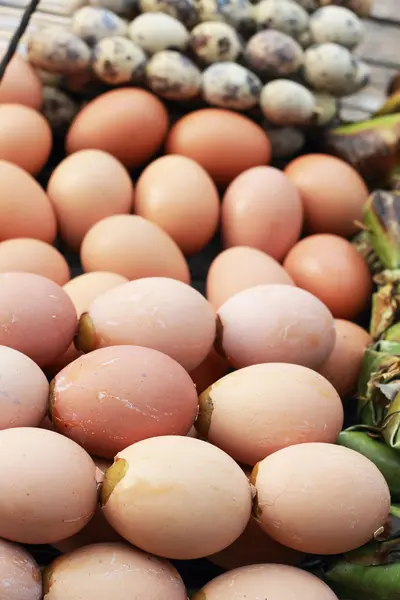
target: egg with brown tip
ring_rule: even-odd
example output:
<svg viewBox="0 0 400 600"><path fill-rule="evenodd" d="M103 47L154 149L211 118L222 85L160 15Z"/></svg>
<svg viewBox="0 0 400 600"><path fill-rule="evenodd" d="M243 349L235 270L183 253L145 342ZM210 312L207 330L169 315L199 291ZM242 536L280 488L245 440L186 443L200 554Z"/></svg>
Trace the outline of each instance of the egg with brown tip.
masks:
<svg viewBox="0 0 400 600"><path fill-rule="evenodd" d="M256 286L235 294L220 307L217 313L217 333L215 345L216 350L236 368L241 368L256 364L273 362L292 363L316 369L328 358L333 349L335 341L335 330L333 317L328 309L323 303L310 293L293 286L278 284Z"/></svg>
<svg viewBox="0 0 400 600"><path fill-rule="evenodd" d="M42 596L42 581L40 569L33 557L22 547L5 540L0 540L0 597L4 600L41 600Z"/></svg>
<svg viewBox="0 0 400 600"><path fill-rule="evenodd" d="M195 559L217 552L232 543L244 530L250 517L252 497L250 485L244 472L226 453L206 442L186 436L165 436L144 440L127 448L117 455L112 467L106 472L101 494L103 510L108 522L129 542L145 551L171 559ZM179 505L179 519L175 510Z"/></svg>
<svg viewBox="0 0 400 600"><path fill-rule="evenodd" d="M155 349L173 358L189 372L195 369L206 357L211 349L215 336L215 313L211 306L199 292L184 283L171 279L159 277L150 277L132 281L107 292L94 301L87 312L81 316L75 344L82 351L89 352L97 348L119 345L133 344Z"/></svg>

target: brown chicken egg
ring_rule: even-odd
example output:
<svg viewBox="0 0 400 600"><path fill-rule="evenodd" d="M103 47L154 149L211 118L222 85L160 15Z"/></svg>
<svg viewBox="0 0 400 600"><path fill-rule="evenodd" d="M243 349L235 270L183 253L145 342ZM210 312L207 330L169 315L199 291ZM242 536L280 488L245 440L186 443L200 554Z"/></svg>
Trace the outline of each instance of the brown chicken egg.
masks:
<svg viewBox="0 0 400 600"><path fill-rule="evenodd" d="M374 463L359 453L341 446L319 443L304 443L279 450L256 465L250 479L257 489L256 513L258 521L265 532L280 543L302 552L325 555L339 554L353 550L367 543L385 524L390 509L390 494L386 481Z"/></svg>
<svg viewBox="0 0 400 600"><path fill-rule="evenodd" d="M67 152L71 154L79 150L88 149L98 149L108 152L118 159L127 167L136 167L146 163L161 147L168 130L168 114L162 102L154 95L144 90L136 88L125 88L110 91L94 99L83 108L74 120L69 130L66 141Z"/></svg>
<svg viewBox="0 0 400 600"><path fill-rule="evenodd" d="M48 279L38 275L29 273L0 273L0 321L2 325L0 329L0 344L18 350L29 357L41 367L50 365L65 352L72 340L77 326L77 317L75 309L70 299L61 287Z"/></svg>
<svg viewBox="0 0 400 600"><path fill-rule="evenodd" d="M190 375L196 386L198 395L211 385L226 375L230 367L229 363L225 360L212 348L207 356L201 364L197 368L190 372Z"/></svg>
<svg viewBox="0 0 400 600"><path fill-rule="evenodd" d="M119 161L109 154L100 150L81 150L61 161L52 174L47 187L47 193L54 207L58 222L61 235L71 248L78 250L85 235L93 225L102 219L115 214L128 214L131 210L133 195L133 187L129 173Z"/></svg>
<svg viewBox="0 0 400 600"><path fill-rule="evenodd" d="M0 104L0 160L4 160L14 164L34 175L40 172L48 159L52 148L52 134L51 129L46 119L39 113L30 107L14 104Z"/></svg>
<svg viewBox="0 0 400 600"><path fill-rule="evenodd" d="M37 110L41 108L43 100L43 95L42 84L39 77L28 61L23 58L18 54L15 54L7 67L1 82L0 95L0 104L15 104L27 106Z"/></svg>
<svg viewBox="0 0 400 600"><path fill-rule="evenodd" d="M198 412L198 399L193 381L183 367L170 357L155 350L138 346L118 346L99 349L77 359L61 371L54 379L51 386L50 409L51 418L56 430L77 442L91 454L111 459L126 447L141 440L162 435L186 435L192 426Z"/></svg>
<svg viewBox="0 0 400 600"><path fill-rule="evenodd" d="M292 280L288 274L278 262L266 253L254 248L243 246L236 246L225 250L218 255L211 264L207 275L206 286L206 295L211 304L217 309L236 293L261 284L281 284L294 285Z"/></svg>
<svg viewBox="0 0 400 600"><path fill-rule="evenodd" d="M0 494L0 536L10 540L26 544L46 544L64 539L76 533L86 525L94 514L97 502L97 493L95 473L95 464L86 451L73 441L57 433L39 428L22 427L0 431L0 466L3 478Z"/></svg>
<svg viewBox="0 0 400 600"><path fill-rule="evenodd" d="M96 223L86 234L81 247L81 261L85 271L108 271L120 274L130 280L146 277L168 277L189 283L190 279L189 267L182 252L172 238L156 224L137 215L113 215Z"/></svg>
<svg viewBox="0 0 400 600"><path fill-rule="evenodd" d="M199 251L208 243L215 233L218 226L220 209L218 192L212 180L206 171L194 161L184 156L171 155L162 157L151 163L144 171L137 182L134 204L134 212L158 225L171 236L185 254L192 254Z"/></svg>
<svg viewBox="0 0 400 600"><path fill-rule="evenodd" d="M333 317L325 305L310 293L293 286L277 284L256 286L235 294L220 307L217 313L217 333L215 345L216 350L236 368L240 368L256 364L273 362L292 363L316 369L327 359L333 349L335 341L335 330Z"/></svg>
<svg viewBox="0 0 400 600"><path fill-rule="evenodd" d="M0 272L25 272L40 275L49 279L62 286L68 282L70 278L70 270L67 262L63 255L55 248L49 244L37 239L29 238L15 238L0 242Z"/></svg>
<svg viewBox="0 0 400 600"><path fill-rule="evenodd" d="M371 337L367 331L352 322L340 319L335 319L336 337L335 345L331 354L325 362L319 367L318 372L331 383L342 398L344 398L353 392L356 388L361 369L364 352L366 348L371 342Z"/></svg>
<svg viewBox="0 0 400 600"><path fill-rule="evenodd" d="M272 564L252 565L232 570L217 577L205 585L198 593L194 595L193 600L231 600L235 599L262 600L339 600L333 591L320 579L310 573L292 566Z"/></svg>
<svg viewBox="0 0 400 600"><path fill-rule="evenodd" d="M315 371L299 365L280 363L257 364L234 372L219 380L202 393L199 398L200 409L196 425L200 435L226 452L239 463L253 465L282 448L306 442L335 442L343 424L343 409L341 399L331 384Z"/></svg>
<svg viewBox="0 0 400 600"><path fill-rule="evenodd" d="M186 436L164 436L144 440L126 448L116 456L113 466L106 472L101 494L103 509L106 518L118 533L138 548L166 558L181 559L195 559L215 553L230 545L244 530L250 517L252 497L250 485L244 472L226 453L206 442Z"/></svg>
<svg viewBox="0 0 400 600"><path fill-rule="evenodd" d="M52 243L56 236L56 218L51 204L47 196L35 179L19 167L8 162L0 160L0 241L13 238L29 237Z"/></svg>
<svg viewBox="0 0 400 600"><path fill-rule="evenodd" d="M138 345L158 350L174 359L190 372L201 364L211 349L215 336L215 314L211 306L201 294L188 285L172 279L155 277L135 280L122 285L105 293L94 300L88 311L81 316L78 332L75 343L78 349L87 352L103 347L119 345Z"/></svg>
<svg viewBox="0 0 400 600"><path fill-rule="evenodd" d="M0 430L15 427L31 427L39 426L43 420L46 412L48 399L49 387L46 377L39 367L27 356L11 348L4 346L0 346Z"/></svg>
<svg viewBox="0 0 400 600"><path fill-rule="evenodd" d="M187 600L185 587L178 573L170 563L161 559L144 553L125 544L116 543L90 545L58 558L44 571L44 600L130 600L179 600Z"/></svg>
<svg viewBox="0 0 400 600"><path fill-rule="evenodd" d="M354 319L367 307L371 295L372 283L370 271L365 261L350 242L338 236L329 234L319 234L304 238L293 247L285 259L284 266L296 285L308 291L321 300L330 310L335 318Z"/></svg>
<svg viewBox="0 0 400 600"><path fill-rule="evenodd" d="M172 127L166 142L166 150L168 154L176 154L186 156L194 160L205 169L216 183L220 185L227 185L237 176L244 171L258 165L266 165L271 159L271 148L270 143L262 128L246 117L231 111L213 108L206 108L191 113L183 117Z"/></svg>
<svg viewBox="0 0 400 600"><path fill-rule="evenodd" d="M321 154L309 154L295 159L285 168L285 173L298 189L303 201L305 221L305 225L309 233L330 233L346 237L356 234L360 229L355 221L362 221L363 208L368 196L368 189L359 174L350 165L335 157Z"/></svg>
<svg viewBox="0 0 400 600"><path fill-rule="evenodd" d="M265 252L277 260L281 260L287 252L299 239L303 222L303 209L300 196L296 188L284 173L273 167L264 166L247 170L235 179L228 188L224 196L222 206L222 234L225 247L238 246L248 246L256 248Z"/></svg>
<svg viewBox="0 0 400 600"><path fill-rule="evenodd" d="M22 547L5 540L0 540L0 596L1 600L42 600L42 579L40 569L33 557Z"/></svg>

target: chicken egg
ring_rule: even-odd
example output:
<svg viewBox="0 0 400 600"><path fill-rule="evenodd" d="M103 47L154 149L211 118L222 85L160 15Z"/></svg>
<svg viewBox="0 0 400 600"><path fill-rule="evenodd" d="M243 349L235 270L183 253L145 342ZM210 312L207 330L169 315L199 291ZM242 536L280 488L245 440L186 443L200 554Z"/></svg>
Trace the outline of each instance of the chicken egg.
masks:
<svg viewBox="0 0 400 600"><path fill-rule="evenodd" d="M294 364L270 363L251 366L231 373L213 384L199 396L200 411L195 425L201 436L226 452L239 463L253 465L264 458L285 447L306 442L335 442L343 424L343 409L341 399L332 385L324 378L313 370Z"/></svg>
<svg viewBox="0 0 400 600"><path fill-rule="evenodd" d="M47 278L62 286L70 280L70 270L67 262L62 254L54 247L40 240L29 238L15 238L0 242L0 272L24 272L37 274Z"/></svg>
<svg viewBox="0 0 400 600"><path fill-rule="evenodd" d="M67 136L66 143L67 152L71 154L81 149L99 149L110 153L127 167L135 167L146 163L161 147L168 130L168 115L164 106L158 98L145 90L132 88L113 90L101 95L87 104L80 112L72 123Z"/></svg>
<svg viewBox="0 0 400 600"><path fill-rule="evenodd" d="M227 185L237 176L245 170L258 165L267 164L271 157L271 149L269 141L262 128L246 117L230 111L221 109L207 108L190 113L179 120L171 129L166 142L166 153L186 156L194 160L205 169L216 183L220 185Z"/></svg>
<svg viewBox="0 0 400 600"><path fill-rule="evenodd" d="M59 225L61 235L71 248L78 250L85 235L93 225L102 219L115 214L130 213L133 197L133 187L129 173L119 161L109 154L100 150L82 150L71 155L59 163L53 172L47 187L47 193L53 205Z"/></svg>
<svg viewBox="0 0 400 600"><path fill-rule="evenodd" d="M15 54L8 65L1 82L0 95L0 104L15 104L27 106L37 110L41 108L43 100L43 93L41 80L28 61L18 54Z"/></svg>
<svg viewBox="0 0 400 600"><path fill-rule="evenodd" d="M86 546L56 559L44 572L44 600L95 600L133 600L161 600L165 598L169 600L187 600L185 587L178 573L171 564L157 557L151 556L125 544L117 543L106 543Z"/></svg>
<svg viewBox="0 0 400 600"><path fill-rule="evenodd" d="M33 557L23 548L13 543L4 540L0 540L0 596L2 600L42 600L42 581L40 569Z"/></svg>
<svg viewBox="0 0 400 600"><path fill-rule="evenodd" d="M371 337L368 332L354 323L346 320L335 319L336 337L335 345L331 354L325 362L319 367L318 372L331 383L343 399L355 390L361 370L362 362L365 349L372 342Z"/></svg>
<svg viewBox="0 0 400 600"><path fill-rule="evenodd" d="M199 251L208 243L215 233L218 226L220 208L218 192L212 180L206 171L192 159L176 155L162 156L148 166L137 181L134 204L134 212L158 225L171 236L185 254L192 254Z"/></svg>
<svg viewBox="0 0 400 600"><path fill-rule="evenodd" d="M119 346L100 349L78 358L58 373L51 385L50 410L51 418L56 430L77 442L91 454L111 459L126 447L140 440L161 435L185 435L190 429L197 415L198 403L196 389L192 380L183 367L170 357L153 349L136 346Z"/></svg>
<svg viewBox="0 0 400 600"><path fill-rule="evenodd" d="M215 313L211 306L201 294L188 285L172 279L155 277L135 280L122 285L105 293L94 300L88 311L81 316L78 333L74 344L85 353L101 347L120 345L138 345L158 350L176 360L189 372L194 370L206 357L211 349L215 336Z"/></svg>
<svg viewBox="0 0 400 600"><path fill-rule="evenodd" d="M266 253L254 248L243 246L236 246L225 250L218 255L211 264L206 278L206 293L209 301L217 309L236 293L258 285L276 283L281 284L294 285L292 279L278 262Z"/></svg>
<svg viewBox="0 0 400 600"><path fill-rule="evenodd" d="M144 440L126 448L116 456L113 466L106 472L101 494L104 515L116 531L138 548L166 558L183 559L187 560L206 556L221 550L233 542L244 530L250 517L252 497L250 485L244 472L230 457L219 449L206 442L186 436L164 436ZM176 511L179 506L179 517Z"/></svg>
<svg viewBox="0 0 400 600"><path fill-rule="evenodd" d="M256 364L273 362L292 363L316 369L327 359L333 349L335 341L335 330L333 317L328 309L323 303L310 293L293 286L277 284L256 286L235 294L220 307L217 313L217 333L215 345L218 352L236 369Z"/></svg>
<svg viewBox="0 0 400 600"><path fill-rule="evenodd" d="M0 273L0 285L2 292L0 296L0 344L13 348L25 354L41 367L49 365L65 352L72 340L77 326L77 317L75 309L70 299L60 286L42 276L29 273Z"/></svg>
<svg viewBox="0 0 400 600"><path fill-rule="evenodd" d="M21 168L6 161L0 160L0 241L13 238L29 237L52 243L56 236L56 220L52 206L47 196L35 179Z"/></svg>
<svg viewBox="0 0 400 600"><path fill-rule="evenodd" d="M331 233L346 237L353 235L359 231L359 227L356 222L361 222L363 218L363 208L368 196L368 190L360 175L349 165L336 157L320 154L309 154L295 159L286 167L285 173L298 189L302 199L304 210L306 228L309 233Z"/></svg>
<svg viewBox="0 0 400 600"><path fill-rule="evenodd" d="M257 464L250 479L257 489L256 513L258 521L265 532L280 543L302 552L325 555L347 553L371 541L374 534L384 526L390 509L390 493L385 479L373 462L354 450L332 444L316 443L305 443L281 449Z"/></svg>
<svg viewBox="0 0 400 600"><path fill-rule="evenodd" d="M90 229L84 238L81 248L81 260L84 271L108 271L119 274L130 280L153 276L168 277L189 283L190 279L189 267L180 249L171 237L157 225L137 215L113 215L98 222Z"/></svg>
<svg viewBox="0 0 400 600"><path fill-rule="evenodd" d="M3 479L0 496L0 536L10 540L26 544L47 544L67 538L77 532L85 526L94 514L97 501L97 494L94 462L86 452L78 444L59 434L45 429L26 427L21 427L0 431L0 463Z"/></svg>
<svg viewBox="0 0 400 600"><path fill-rule="evenodd" d="M265 564L261 565L252 565L232 570L217 577L209 582L194 596L192 600L233 600L233 598L242 598L248 600L301 600L339 600L333 591L320 579L310 573L292 566L272 564Z"/></svg>
<svg viewBox="0 0 400 600"><path fill-rule="evenodd" d="M284 266L296 285L308 291L321 300L330 310L335 318L353 319L357 317L368 304L371 296L372 282L370 271L364 259L350 242L338 236L329 234L320 234L307 237L298 242L290 251L284 260Z"/></svg>

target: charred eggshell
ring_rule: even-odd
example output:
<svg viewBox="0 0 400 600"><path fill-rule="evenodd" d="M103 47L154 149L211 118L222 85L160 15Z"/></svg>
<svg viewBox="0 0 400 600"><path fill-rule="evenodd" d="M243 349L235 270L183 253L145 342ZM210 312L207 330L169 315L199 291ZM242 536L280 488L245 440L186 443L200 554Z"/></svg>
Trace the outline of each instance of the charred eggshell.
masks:
<svg viewBox="0 0 400 600"><path fill-rule="evenodd" d="M314 42L319 44L331 42L339 44L349 49L353 48L361 42L363 35L363 27L359 18L349 9L339 6L328 6L318 10L311 16L310 23L310 31Z"/></svg>
<svg viewBox="0 0 400 600"><path fill-rule="evenodd" d="M263 0L255 6L254 12L257 26L260 29L268 29L277 30L297 39L308 29L309 19L308 13L299 5L294 2L287 0Z"/></svg>
<svg viewBox="0 0 400 600"><path fill-rule="evenodd" d="M191 32L189 44L191 49L196 57L205 64L209 64L222 61L235 61L241 52L242 49L241 42L234 28L226 23L213 21L198 24Z"/></svg>
<svg viewBox="0 0 400 600"><path fill-rule="evenodd" d="M259 78L246 68L234 62L220 62L210 66L202 73L202 95L206 102L211 105L229 109L242 110L248 110L257 104L260 94L262 84Z"/></svg>
<svg viewBox="0 0 400 600"><path fill-rule="evenodd" d="M304 54L304 76L308 83L317 91L326 92L336 96L348 95L349 86L356 80L358 63L349 50L335 43L320 44L322 45L313 46L306 50Z"/></svg>
<svg viewBox="0 0 400 600"><path fill-rule="evenodd" d="M165 50L155 54L149 61L146 68L146 75L149 88L158 95L167 99L176 100L187 100L198 96L201 88L201 72L192 61L180 52L169 50Z"/></svg>
<svg viewBox="0 0 400 600"><path fill-rule="evenodd" d="M117 36L125 36L127 33L127 23L112 11L105 9L88 6L85 6L74 13L71 24L71 32L85 41L88 45L93 46L100 40L106 37Z"/></svg>
<svg viewBox="0 0 400 600"><path fill-rule="evenodd" d="M96 45L93 54L93 69L99 79L111 85L117 85L127 83L137 83L143 80L147 58L142 48L125 38L121 37L111 37L100 40Z"/></svg>
<svg viewBox="0 0 400 600"><path fill-rule="evenodd" d="M193 26L197 21L197 11L195 5L194 0L139 0L139 8L142 13L151 12L160 12L168 14L174 17L187 26Z"/></svg>
<svg viewBox="0 0 400 600"><path fill-rule="evenodd" d="M73 74L83 72L89 67L91 58L91 51L88 45L77 36L70 32L55 26L37 30L29 36L27 47L28 57L31 63L35 66L53 73Z"/></svg>
<svg viewBox="0 0 400 600"><path fill-rule="evenodd" d="M315 96L304 86L298 83L285 79L279 79L266 84L262 89L260 97L260 106L265 116L271 123L284 126L291 125L305 125L311 123L316 107Z"/></svg>
<svg viewBox="0 0 400 600"><path fill-rule="evenodd" d="M185 26L179 21L170 15L162 13L148 12L150 13L143 13L133 20L129 26L128 35L132 41L150 55L167 49L176 50L184 50L189 42L189 33Z"/></svg>
<svg viewBox="0 0 400 600"><path fill-rule="evenodd" d="M258 33L251 37L247 44L245 54L248 65L257 72L267 75L274 76L282 76L296 73L302 65L304 52L300 45L293 39L289 36L279 31L267 30Z"/></svg>

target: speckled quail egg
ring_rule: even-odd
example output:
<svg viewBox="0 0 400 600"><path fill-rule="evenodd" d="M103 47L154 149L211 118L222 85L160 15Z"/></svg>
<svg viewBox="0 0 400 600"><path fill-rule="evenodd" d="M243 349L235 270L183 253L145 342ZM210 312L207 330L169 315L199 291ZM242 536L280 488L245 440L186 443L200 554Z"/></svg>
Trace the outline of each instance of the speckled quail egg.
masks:
<svg viewBox="0 0 400 600"><path fill-rule="evenodd" d="M356 73L354 79L349 81L344 93L346 96L349 95L355 94L361 90L370 83L370 74L371 76L370 67L365 62L356 57L353 56L356 68Z"/></svg>
<svg viewBox="0 0 400 600"><path fill-rule="evenodd" d="M200 22L215 21L226 22L231 25L239 32L248 35L252 33L256 30L255 19L253 13L254 8L248 0L195 0L196 7Z"/></svg>
<svg viewBox="0 0 400 600"><path fill-rule="evenodd" d="M122 37L110 37L99 41L94 48L93 69L100 80L111 85L117 85L127 83L137 83L141 82L144 76L147 57L142 49L131 41Z"/></svg>
<svg viewBox="0 0 400 600"><path fill-rule="evenodd" d="M273 127L268 125L264 127L265 134L266 133L271 144L272 152L272 156L275 158L287 158L293 156L301 150L305 144L306 139L304 133L299 129L293 126L283 127Z"/></svg>
<svg viewBox="0 0 400 600"><path fill-rule="evenodd" d="M346 8L339 6L328 6L318 10L311 16L310 23L310 30L312 38L315 43L322 43L333 42L344 46L351 49L358 45L361 41L363 36L363 26L361 20L353 12Z"/></svg>
<svg viewBox="0 0 400 600"><path fill-rule="evenodd" d="M59 87L62 81L62 74L58 73L49 72L40 68L36 68L35 70L41 81L44 86Z"/></svg>
<svg viewBox="0 0 400 600"><path fill-rule="evenodd" d="M50 27L37 30L30 35L27 46L29 60L34 65L48 71L57 73L72 74L78 73L86 70L90 64L91 56L91 50L85 42L71 32L55 26Z"/></svg>
<svg viewBox="0 0 400 600"><path fill-rule="evenodd" d="M74 118L78 113L81 106L60 89L52 86L43 86L43 103L41 111L55 132L65 132Z"/></svg>
<svg viewBox="0 0 400 600"><path fill-rule="evenodd" d="M100 40L106 37L117 36L126 36L128 26L126 22L113 12L107 9L85 6L74 13L71 23L71 31L77 36L85 41L88 45L93 46Z"/></svg>
<svg viewBox="0 0 400 600"><path fill-rule="evenodd" d="M162 97L173 100L187 100L195 97L199 95L202 80L200 71L190 59L176 51L167 50L156 53L149 61L146 68L147 83L152 91Z"/></svg>
<svg viewBox="0 0 400 600"><path fill-rule="evenodd" d="M149 54L153 54L167 49L180 50L184 50L189 42L189 33L185 26L175 18L167 14L159 12L150 12L148 13L143 13L133 20L129 26L128 33L131 40Z"/></svg>
<svg viewBox="0 0 400 600"><path fill-rule="evenodd" d="M189 27L193 26L198 20L197 10L195 6L194 0L138 0L141 13L150 12L160 12L168 14L176 18Z"/></svg>
<svg viewBox="0 0 400 600"><path fill-rule="evenodd" d="M250 67L257 72L273 76L283 76L296 73L300 68L303 62L304 52L300 45L288 35L277 31L269 30L260 32L251 37L247 44L245 54L246 60Z"/></svg>
<svg viewBox="0 0 400 600"><path fill-rule="evenodd" d="M319 0L294 0L295 2L301 6L306 10L309 12L313 12L315 10L319 7Z"/></svg>
<svg viewBox="0 0 400 600"><path fill-rule="evenodd" d="M339 105L338 100L334 97L328 94L322 93L315 93L314 95L316 103L315 118L315 124L318 126L323 127L327 125L332 122L339 112Z"/></svg>
<svg viewBox="0 0 400 600"><path fill-rule="evenodd" d="M314 115L316 104L314 95L304 86L291 80L283 79L278 79L268 83L262 88L260 98L260 106L263 113L270 122L277 125L305 125L310 123Z"/></svg>
<svg viewBox="0 0 400 600"><path fill-rule="evenodd" d="M262 84L259 78L245 67L233 62L220 62L210 66L203 72L202 79L202 93L203 97L208 104L228 109L241 110L248 110L257 104L261 90Z"/></svg>
<svg viewBox="0 0 400 600"><path fill-rule="evenodd" d="M88 5L104 8L111 10L119 15L126 16L131 16L137 13L137 0L89 0Z"/></svg>
<svg viewBox="0 0 400 600"><path fill-rule="evenodd" d="M223 61L235 61L241 52L242 48L241 41L234 28L226 23L211 21L198 24L191 32L189 44L195 56L202 62L208 64Z"/></svg>
<svg viewBox="0 0 400 600"><path fill-rule="evenodd" d="M309 19L309 15L301 6L290 0L262 0L260 3L255 5L254 12L257 28L262 29L271 29L280 31L298 39L300 35L308 29Z"/></svg>
<svg viewBox="0 0 400 600"><path fill-rule="evenodd" d="M304 57L304 76L306 80L315 90L329 93L336 96L342 96L348 94L349 85L355 81L357 73L357 62L348 49L333 43L327 43L308 48L305 52Z"/></svg>
<svg viewBox="0 0 400 600"><path fill-rule="evenodd" d="M350 9L356 14L361 17L366 17L370 14L374 0L319 0L319 6L338 5L343 6Z"/></svg>

